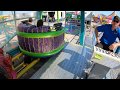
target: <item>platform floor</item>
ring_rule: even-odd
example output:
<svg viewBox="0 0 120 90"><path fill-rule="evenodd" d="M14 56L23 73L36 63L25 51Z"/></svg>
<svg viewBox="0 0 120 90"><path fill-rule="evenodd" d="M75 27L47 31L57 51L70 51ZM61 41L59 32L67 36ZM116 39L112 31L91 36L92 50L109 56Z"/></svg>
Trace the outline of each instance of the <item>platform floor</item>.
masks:
<svg viewBox="0 0 120 90"><path fill-rule="evenodd" d="M90 48L86 47L85 46L83 50L83 47L79 45L79 33L73 33L75 34L67 33L66 32L65 37L66 47L58 54L54 56L49 60L38 70L37 71L30 79L78 79L82 77L83 77L83 71L87 66L88 68L87 61L90 60L91 56L92 56L92 52ZM89 44L91 44L92 43L90 39L92 39L88 37L88 39L86 39Z"/></svg>
<svg viewBox="0 0 120 90"><path fill-rule="evenodd" d="M58 54L49 59L30 79L77 79L81 78L83 73L83 68L84 70L87 66L87 61L91 59L90 58L92 54L90 49L88 48L84 48L84 53L82 47L82 46L76 44L70 43L66 43L66 45L64 49Z"/></svg>
<svg viewBox="0 0 120 90"><path fill-rule="evenodd" d="M83 74L84 76L83 70L89 67L88 61L90 60L93 52L92 53L92 48L95 44L94 35L91 31L88 31L86 34L85 39L85 43L84 47L80 46L79 43L79 38L77 36L79 35L66 34L66 37L65 37L67 44L66 42L66 47L57 55L56 55L51 58L38 70L37 71L34 75L31 75L33 76L29 78L32 79L78 79L84 77ZM113 66L118 66L118 69L115 70L111 69L110 70L108 74L106 75L110 78L109 79L115 78L120 71L119 67L118 62L115 62ZM113 64L113 61L109 60L109 58L106 58L107 62L108 60L110 61L106 64L110 64L109 65ZM101 75L104 74L101 70ZM93 77L97 79L97 75L96 77ZM75 39L76 37L77 41ZM87 34L90 33L92 34ZM67 41L68 40L70 41ZM115 74L117 75L114 75Z"/></svg>
<svg viewBox="0 0 120 90"><path fill-rule="evenodd" d="M57 55L53 56L52 56L48 58L43 58L34 66L19 79L29 79L35 72L36 74L36 70L37 72L45 63L49 61L50 58L51 61L51 58L59 56L58 55L59 54L61 53L58 53ZM79 36L77 35L65 34L65 41L67 46L69 44L67 43L76 44L78 42L79 42ZM80 43L78 43L78 44L79 44Z"/></svg>

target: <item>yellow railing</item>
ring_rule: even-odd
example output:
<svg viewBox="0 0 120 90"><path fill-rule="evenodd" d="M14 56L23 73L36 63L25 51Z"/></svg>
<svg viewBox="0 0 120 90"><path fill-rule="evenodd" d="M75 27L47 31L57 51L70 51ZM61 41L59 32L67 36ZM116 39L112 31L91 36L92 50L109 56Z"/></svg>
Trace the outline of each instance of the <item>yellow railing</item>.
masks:
<svg viewBox="0 0 120 90"><path fill-rule="evenodd" d="M14 69L17 73L17 79L18 79L23 75L29 70L31 69L29 68L31 68L38 62L39 62L40 59L35 59L37 60L33 60L30 64L26 65L25 66L24 62L20 63L17 67L14 67L12 64L13 71ZM24 54L22 53L21 53L16 56L12 58L12 62L16 62L14 61L19 59L19 57L20 57ZM18 67L19 68L22 67L24 69L20 70L17 71Z"/></svg>
<svg viewBox="0 0 120 90"><path fill-rule="evenodd" d="M38 60L35 60L28 65L22 70L18 73L17 78L19 78L23 75L31 68L41 59L36 59Z"/></svg>

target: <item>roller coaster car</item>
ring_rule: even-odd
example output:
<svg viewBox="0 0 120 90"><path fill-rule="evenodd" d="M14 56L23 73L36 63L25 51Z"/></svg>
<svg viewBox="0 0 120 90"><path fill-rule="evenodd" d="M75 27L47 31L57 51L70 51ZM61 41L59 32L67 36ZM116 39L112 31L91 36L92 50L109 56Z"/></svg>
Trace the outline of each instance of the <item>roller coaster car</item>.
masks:
<svg viewBox="0 0 120 90"><path fill-rule="evenodd" d="M56 31L58 31L62 29L62 23L55 23L53 26L55 27Z"/></svg>

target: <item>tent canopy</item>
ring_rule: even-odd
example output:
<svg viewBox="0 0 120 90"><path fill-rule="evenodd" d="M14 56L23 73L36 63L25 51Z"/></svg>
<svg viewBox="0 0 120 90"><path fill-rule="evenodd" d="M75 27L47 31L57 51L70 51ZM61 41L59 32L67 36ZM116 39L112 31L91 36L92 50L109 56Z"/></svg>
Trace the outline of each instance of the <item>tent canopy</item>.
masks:
<svg viewBox="0 0 120 90"><path fill-rule="evenodd" d="M93 17L93 13L92 12L88 14L85 18L86 21L91 21Z"/></svg>
<svg viewBox="0 0 120 90"><path fill-rule="evenodd" d="M112 20L114 16L116 16L115 10L113 13L107 16L107 20L108 19Z"/></svg>

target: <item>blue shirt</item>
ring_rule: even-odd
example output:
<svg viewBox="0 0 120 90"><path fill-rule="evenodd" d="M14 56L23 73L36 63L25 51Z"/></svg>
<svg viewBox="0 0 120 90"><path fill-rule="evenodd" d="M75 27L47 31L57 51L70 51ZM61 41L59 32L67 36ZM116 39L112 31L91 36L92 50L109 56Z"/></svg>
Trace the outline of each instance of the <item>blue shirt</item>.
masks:
<svg viewBox="0 0 120 90"><path fill-rule="evenodd" d="M117 36L118 37L120 41L120 28L116 28L116 30L112 30L112 25L110 24L104 24L106 25L98 26L97 28L98 32L103 32L103 36L101 37L100 41L108 45L109 45L113 44L116 40Z"/></svg>

